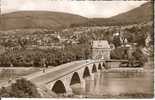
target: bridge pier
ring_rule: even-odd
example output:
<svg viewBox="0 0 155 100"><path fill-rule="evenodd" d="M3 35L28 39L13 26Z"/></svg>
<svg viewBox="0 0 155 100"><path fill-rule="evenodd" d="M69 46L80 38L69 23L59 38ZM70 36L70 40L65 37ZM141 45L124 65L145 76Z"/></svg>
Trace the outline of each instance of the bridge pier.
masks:
<svg viewBox="0 0 155 100"><path fill-rule="evenodd" d="M91 73L91 77L90 75L91 80L94 80L95 76L95 73Z"/></svg>
<svg viewBox="0 0 155 100"><path fill-rule="evenodd" d="M86 85L85 79L81 79L81 87L83 91L85 91Z"/></svg>
<svg viewBox="0 0 155 100"><path fill-rule="evenodd" d="M73 93L72 89L69 84L64 86L67 86L65 87L66 89L66 95L72 95Z"/></svg>
<svg viewBox="0 0 155 100"><path fill-rule="evenodd" d="M63 80L65 88L66 88L66 95L72 95L73 93L72 89L70 85L71 77L73 75L68 75L66 76L65 76L64 80Z"/></svg>

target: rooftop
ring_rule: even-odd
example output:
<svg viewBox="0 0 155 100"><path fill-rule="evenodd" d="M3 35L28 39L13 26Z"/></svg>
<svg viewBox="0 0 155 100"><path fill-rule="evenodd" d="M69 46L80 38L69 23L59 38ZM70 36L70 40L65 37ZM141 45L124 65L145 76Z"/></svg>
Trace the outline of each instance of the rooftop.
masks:
<svg viewBox="0 0 155 100"><path fill-rule="evenodd" d="M95 48L108 49L110 49L110 46L107 40L95 40L97 41L93 41L92 47Z"/></svg>

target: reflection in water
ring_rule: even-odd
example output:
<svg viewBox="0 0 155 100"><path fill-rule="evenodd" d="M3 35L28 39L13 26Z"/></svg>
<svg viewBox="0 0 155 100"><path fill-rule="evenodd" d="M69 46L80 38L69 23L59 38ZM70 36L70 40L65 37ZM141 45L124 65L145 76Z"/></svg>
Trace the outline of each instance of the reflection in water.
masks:
<svg viewBox="0 0 155 100"><path fill-rule="evenodd" d="M108 98L112 97L119 98L127 97L131 98L132 97L152 97L153 95L153 72L138 72L140 73L132 72L127 72L123 73L121 72L113 73L101 71L99 72L94 73L94 77L92 78L91 76L84 79L85 83L85 88L82 88L81 84L79 83L72 85L71 86L72 89L75 97L89 97Z"/></svg>

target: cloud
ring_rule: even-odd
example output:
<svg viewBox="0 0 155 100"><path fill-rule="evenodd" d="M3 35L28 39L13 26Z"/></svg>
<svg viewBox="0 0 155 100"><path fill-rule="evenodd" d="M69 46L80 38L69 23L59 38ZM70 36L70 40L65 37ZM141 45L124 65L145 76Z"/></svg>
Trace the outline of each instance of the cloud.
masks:
<svg viewBox="0 0 155 100"><path fill-rule="evenodd" d="M62 0L26 0L2 0L2 13L12 12L14 11L31 10L44 10L53 11L66 12L76 14L87 17L110 17L116 15L120 13L125 12L139 6L147 1L80 1Z"/></svg>

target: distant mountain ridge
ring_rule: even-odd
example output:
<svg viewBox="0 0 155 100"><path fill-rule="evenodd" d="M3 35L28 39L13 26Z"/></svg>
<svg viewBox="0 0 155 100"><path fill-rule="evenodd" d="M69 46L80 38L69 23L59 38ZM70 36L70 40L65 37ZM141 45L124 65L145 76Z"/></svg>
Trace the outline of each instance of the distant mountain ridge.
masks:
<svg viewBox="0 0 155 100"><path fill-rule="evenodd" d="M152 2L148 2L136 8L127 12L114 16L110 18L88 18L77 15L66 13L59 12L43 11L22 11L9 13L2 15L1 19L0 30L4 30L21 29L37 28L50 29L55 29L64 28L72 26L79 26L86 25L84 26L95 25L119 25L134 24L146 22L153 21L153 4Z"/></svg>
<svg viewBox="0 0 155 100"><path fill-rule="evenodd" d="M78 15L71 14L60 12L43 11L18 11L20 12L15 12L9 13L2 15L2 20L1 24L0 29L7 29L5 30L14 29L21 29L38 28L51 29L67 27L74 23L75 24L77 24L85 22L89 19L86 18Z"/></svg>
<svg viewBox="0 0 155 100"><path fill-rule="evenodd" d="M153 2L148 2L144 4L139 7L136 8L124 13L122 13L118 15L114 16L110 18L94 18L89 20L89 23L92 24L104 25L108 24L106 25L111 24L109 25L114 24L114 25L121 24L119 25L126 24L134 24L141 23L145 22L144 23L149 21L153 21Z"/></svg>

